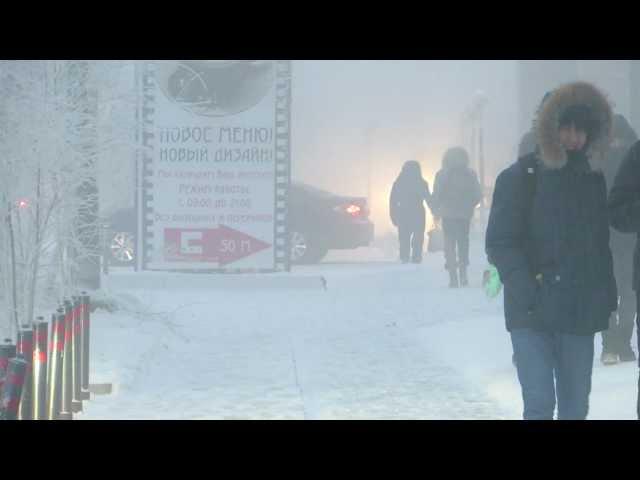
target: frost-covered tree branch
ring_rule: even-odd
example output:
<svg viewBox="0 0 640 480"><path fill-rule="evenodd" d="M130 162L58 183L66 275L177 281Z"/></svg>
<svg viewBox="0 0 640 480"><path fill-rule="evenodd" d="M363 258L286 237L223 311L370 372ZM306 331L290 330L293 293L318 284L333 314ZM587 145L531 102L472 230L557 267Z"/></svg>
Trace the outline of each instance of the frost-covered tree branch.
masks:
<svg viewBox="0 0 640 480"><path fill-rule="evenodd" d="M103 222L97 214L99 197L97 188L98 162L119 148L131 148L135 145L133 116L117 113L130 111L135 101L134 91L116 88L119 81L132 71L130 62L112 61L0 61L0 165L1 211L7 228L0 229L0 283L4 314L0 318L0 327L5 335L15 335L16 323L31 323L38 308L50 308L76 290L80 266L92 262L98 267L101 252L100 227Z"/></svg>

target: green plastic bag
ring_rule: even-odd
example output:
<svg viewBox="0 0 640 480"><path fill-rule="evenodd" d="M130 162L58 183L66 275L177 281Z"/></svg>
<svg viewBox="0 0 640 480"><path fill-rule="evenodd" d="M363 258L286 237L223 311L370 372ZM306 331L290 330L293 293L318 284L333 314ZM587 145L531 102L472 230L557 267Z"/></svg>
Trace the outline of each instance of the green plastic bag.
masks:
<svg viewBox="0 0 640 480"><path fill-rule="evenodd" d="M489 268L484 271L482 284L486 295L492 299L498 296L502 289L502 283L498 271L494 265L490 265Z"/></svg>

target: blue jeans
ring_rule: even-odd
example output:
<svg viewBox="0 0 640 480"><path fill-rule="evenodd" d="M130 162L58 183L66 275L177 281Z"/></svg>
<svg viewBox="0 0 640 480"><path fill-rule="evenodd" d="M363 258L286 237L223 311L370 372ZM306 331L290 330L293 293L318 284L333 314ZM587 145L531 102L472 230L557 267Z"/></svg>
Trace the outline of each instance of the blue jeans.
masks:
<svg viewBox="0 0 640 480"><path fill-rule="evenodd" d="M524 405L523 419L528 420L553 420L557 400L558 420L585 420L588 413L594 353L594 335L575 335L544 332L524 328L511 331L511 337L519 381L521 385Z"/></svg>

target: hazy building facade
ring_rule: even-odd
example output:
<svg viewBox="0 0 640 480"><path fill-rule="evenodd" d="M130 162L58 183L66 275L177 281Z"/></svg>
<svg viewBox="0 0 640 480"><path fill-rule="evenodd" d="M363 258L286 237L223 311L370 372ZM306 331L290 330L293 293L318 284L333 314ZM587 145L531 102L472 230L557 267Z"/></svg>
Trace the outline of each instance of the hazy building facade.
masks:
<svg viewBox="0 0 640 480"><path fill-rule="evenodd" d="M519 60L517 78L518 84L517 90L518 100L518 129L520 137L525 134L531 127L535 113L545 93L564 83L575 81L578 77L578 66L576 60Z"/></svg>
<svg viewBox="0 0 640 480"><path fill-rule="evenodd" d="M529 130L537 108L541 99L546 92L564 83L579 80L587 81L596 85L609 97L615 112L624 115L632 124L636 130L640 130L640 91L637 87L640 83L640 61L634 60L520 60L518 64L518 128L521 136Z"/></svg>

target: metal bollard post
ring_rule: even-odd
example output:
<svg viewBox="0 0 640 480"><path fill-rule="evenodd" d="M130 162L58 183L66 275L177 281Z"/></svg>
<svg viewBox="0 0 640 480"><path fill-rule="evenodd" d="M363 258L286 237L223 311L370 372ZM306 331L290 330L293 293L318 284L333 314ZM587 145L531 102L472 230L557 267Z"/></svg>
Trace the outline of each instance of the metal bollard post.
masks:
<svg viewBox="0 0 640 480"><path fill-rule="evenodd" d="M5 380L8 367L9 359L16 357L16 346L11 343L11 339L5 339L3 344L0 345L0 397L2 391L4 380Z"/></svg>
<svg viewBox="0 0 640 480"><path fill-rule="evenodd" d="M32 360L33 352L34 332L33 328L28 325L22 325L22 327L18 332L16 351L16 355L22 357L27 363L25 374L24 384L22 388L22 395L20 399L18 413L18 419L23 420L33 420L33 391L32 387L33 365Z"/></svg>
<svg viewBox="0 0 640 480"><path fill-rule="evenodd" d="M72 336L72 362L73 366L72 371L72 410L74 413L82 411L81 377L82 345L81 329L82 325L81 308L81 298L78 296L72 296L72 321L73 325Z"/></svg>
<svg viewBox="0 0 640 480"><path fill-rule="evenodd" d="M58 420L61 409L62 373L64 348L65 326L65 320L64 309L59 308L56 314L52 314L52 324L50 349L47 401L47 418L50 420Z"/></svg>
<svg viewBox="0 0 640 480"><path fill-rule="evenodd" d="M36 420L43 420L47 418L46 400L47 390L46 378L48 361L47 360L48 354L47 350L48 334L48 323L44 321L44 317L38 317L35 327L34 336L34 347L32 356L33 360L32 364L33 368L32 374L33 382L32 388L33 408L32 418Z"/></svg>
<svg viewBox="0 0 640 480"><path fill-rule="evenodd" d="M86 292L82 292L81 298L82 310L82 355L81 378L82 399L86 400L90 399L89 386L90 356L90 298Z"/></svg>
<svg viewBox="0 0 640 480"><path fill-rule="evenodd" d="M23 358L18 357L9 359L6 378L3 389L2 395L0 399L1 420L16 420L18 416L18 410L24 382L25 372L27 367L27 363Z"/></svg>
<svg viewBox="0 0 640 480"><path fill-rule="evenodd" d="M62 372L61 407L58 419L70 420L73 418L72 413L72 398L73 394L72 375L73 366L72 361L72 351L73 323L73 306L69 300L64 300L64 321L65 327Z"/></svg>

